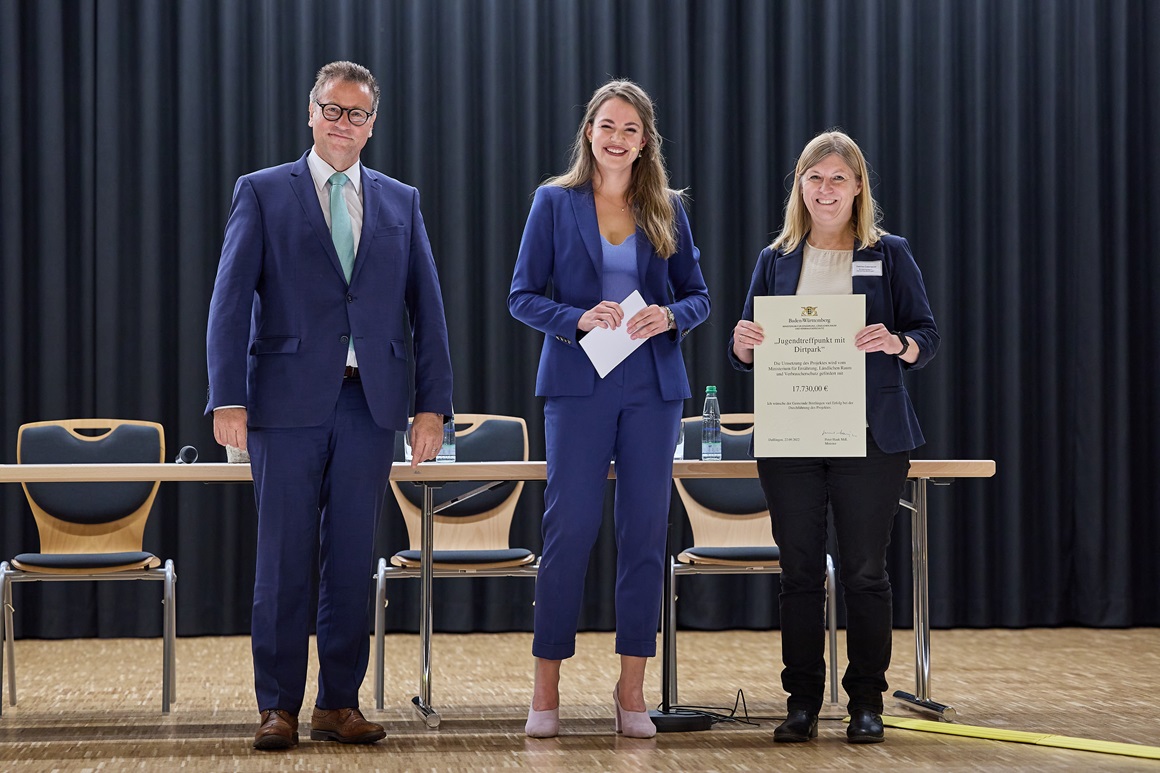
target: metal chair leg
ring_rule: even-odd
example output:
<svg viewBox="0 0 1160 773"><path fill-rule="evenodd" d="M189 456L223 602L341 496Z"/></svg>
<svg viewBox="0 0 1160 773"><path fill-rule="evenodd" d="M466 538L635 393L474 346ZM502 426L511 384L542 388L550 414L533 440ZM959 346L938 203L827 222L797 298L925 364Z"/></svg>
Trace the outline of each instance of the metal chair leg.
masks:
<svg viewBox="0 0 1160 773"><path fill-rule="evenodd" d="M162 697L162 714L168 714L174 698L175 684L175 627L176 623L175 606L175 589L176 575L172 559L167 559L164 569L163 622L163 674Z"/></svg>
<svg viewBox="0 0 1160 773"><path fill-rule="evenodd" d="M831 702L837 704L839 699L838 686L838 669L836 595L836 577L832 558L828 553L826 557L827 569L827 607L826 611L829 642L830 662Z"/></svg>
<svg viewBox="0 0 1160 773"><path fill-rule="evenodd" d="M13 706L17 705L17 698L14 647L14 628L12 594L12 581L10 577L10 565L6 562L0 565L0 574L4 579L3 591L0 595L0 602L3 606L4 627L4 648L8 663L9 705Z"/></svg>
<svg viewBox="0 0 1160 773"><path fill-rule="evenodd" d="M8 584L7 577L8 563L4 562L0 564L0 603L2 603ZM7 642L7 633L11 626L7 618L7 614L0 614L0 648ZM4 670L4 653L0 652L0 716L2 716L3 696L2 689Z"/></svg>
<svg viewBox="0 0 1160 773"><path fill-rule="evenodd" d="M375 706L380 711L384 709L385 608L386 602L385 594L387 562L385 558L380 557L377 564L375 604L374 611L374 659L373 678Z"/></svg>

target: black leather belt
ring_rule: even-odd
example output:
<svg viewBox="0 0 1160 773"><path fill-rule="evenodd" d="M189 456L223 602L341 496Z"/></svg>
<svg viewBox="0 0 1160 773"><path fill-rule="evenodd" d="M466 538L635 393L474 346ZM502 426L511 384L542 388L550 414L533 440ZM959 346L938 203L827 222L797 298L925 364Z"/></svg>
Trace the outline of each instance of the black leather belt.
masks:
<svg viewBox="0 0 1160 773"><path fill-rule="evenodd" d="M359 368L352 366L346 366L344 372L344 379L359 379Z"/></svg>

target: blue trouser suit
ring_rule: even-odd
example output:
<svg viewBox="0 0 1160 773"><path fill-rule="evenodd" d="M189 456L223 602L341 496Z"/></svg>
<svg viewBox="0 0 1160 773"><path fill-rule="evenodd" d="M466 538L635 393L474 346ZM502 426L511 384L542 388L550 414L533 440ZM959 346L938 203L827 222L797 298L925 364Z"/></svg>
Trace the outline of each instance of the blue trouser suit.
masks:
<svg viewBox="0 0 1160 773"><path fill-rule="evenodd" d="M388 481L395 431L382 429L372 420L360 380L347 380L329 420L318 427L279 429L251 428L248 436L258 510L258 548L252 620L252 645L259 710L278 708L297 714L304 699L311 615L310 601L315 566L320 571L316 622L320 685L315 705L326 710L358 706L358 691L365 675L369 657L368 611L374 558L374 535Z"/></svg>
<svg viewBox="0 0 1160 773"><path fill-rule="evenodd" d="M596 383L591 396L547 397L545 407L547 478L543 524L544 545L536 585L533 656L557 661L573 656L585 574L602 520L605 489L610 461L616 459L615 528L617 549L616 614L616 653L647 658L655 655L662 589L673 457L683 400L663 400L651 351L645 345Z"/></svg>

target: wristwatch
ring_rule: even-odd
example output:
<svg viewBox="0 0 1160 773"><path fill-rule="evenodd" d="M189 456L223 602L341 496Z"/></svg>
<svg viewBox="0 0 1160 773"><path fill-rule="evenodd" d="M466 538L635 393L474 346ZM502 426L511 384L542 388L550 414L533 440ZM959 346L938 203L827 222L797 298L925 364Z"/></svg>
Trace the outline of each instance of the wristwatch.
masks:
<svg viewBox="0 0 1160 773"><path fill-rule="evenodd" d="M906 353L910 345L907 337L902 333L898 331L893 332L900 339L903 348L893 356L902 357Z"/></svg>
<svg viewBox="0 0 1160 773"><path fill-rule="evenodd" d="M667 319L667 326L666 330L674 330L676 327L675 316L670 307L664 306L662 308L666 315Z"/></svg>

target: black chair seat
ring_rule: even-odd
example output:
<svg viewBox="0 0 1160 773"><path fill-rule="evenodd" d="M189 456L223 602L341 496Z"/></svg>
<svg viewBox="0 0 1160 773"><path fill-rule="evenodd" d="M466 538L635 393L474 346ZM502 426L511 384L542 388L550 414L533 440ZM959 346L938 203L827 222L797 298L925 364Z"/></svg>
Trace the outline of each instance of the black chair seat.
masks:
<svg viewBox="0 0 1160 773"><path fill-rule="evenodd" d="M433 550L433 563L463 565L508 563L523 562L535 557L531 551L524 549L507 549L503 550ZM422 553L418 550L405 550L394 554L399 558L409 563L420 563Z"/></svg>
<svg viewBox="0 0 1160 773"><path fill-rule="evenodd" d="M36 567L51 570L98 570L137 565L143 567L159 564L159 560L152 554L147 552L120 552L116 553L82 554L54 554L26 553L15 556L14 562L25 567Z"/></svg>
<svg viewBox="0 0 1160 773"><path fill-rule="evenodd" d="M780 561L780 551L777 546L771 547L692 547L682 552L694 558L718 561L734 561L738 563Z"/></svg>

